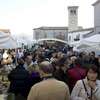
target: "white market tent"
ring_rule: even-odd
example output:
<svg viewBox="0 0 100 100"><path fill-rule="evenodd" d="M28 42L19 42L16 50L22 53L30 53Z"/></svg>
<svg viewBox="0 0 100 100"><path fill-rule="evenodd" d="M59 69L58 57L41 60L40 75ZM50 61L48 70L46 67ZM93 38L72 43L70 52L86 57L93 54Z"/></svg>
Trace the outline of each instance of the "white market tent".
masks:
<svg viewBox="0 0 100 100"><path fill-rule="evenodd" d="M97 35L94 35L90 37L83 40L84 43L90 45L91 47L92 48L93 48L100 51L100 34L95 34Z"/></svg>
<svg viewBox="0 0 100 100"><path fill-rule="evenodd" d="M0 32L0 49L13 49L17 48L17 44L15 40L9 35L11 34L5 34L4 32Z"/></svg>
<svg viewBox="0 0 100 100"><path fill-rule="evenodd" d="M97 35L94 35L88 38L84 39L85 41L93 43L100 43L100 34L95 34Z"/></svg>
<svg viewBox="0 0 100 100"><path fill-rule="evenodd" d="M76 45L75 45L73 49L76 51L86 51L86 49L93 47L89 45L84 43L80 43Z"/></svg>
<svg viewBox="0 0 100 100"><path fill-rule="evenodd" d="M97 35L94 35L88 38L86 38L80 41L76 44L74 44L74 49L78 51L88 51L86 52L94 51L98 53L100 53L100 34L95 34Z"/></svg>

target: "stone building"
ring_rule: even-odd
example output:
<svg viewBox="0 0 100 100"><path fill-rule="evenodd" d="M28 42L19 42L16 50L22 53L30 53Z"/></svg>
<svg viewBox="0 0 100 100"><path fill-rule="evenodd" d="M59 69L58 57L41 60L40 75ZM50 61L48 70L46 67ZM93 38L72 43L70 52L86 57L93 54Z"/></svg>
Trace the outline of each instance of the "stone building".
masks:
<svg viewBox="0 0 100 100"><path fill-rule="evenodd" d="M99 33L100 35L100 0L98 0L93 4L94 8L94 25L95 33L98 34Z"/></svg>
<svg viewBox="0 0 100 100"><path fill-rule="evenodd" d="M34 33L34 37L37 41L39 39L50 38L54 38L68 41L66 40L68 36L67 37L68 33L68 28L66 27L41 27L39 28L35 28L34 31L35 35Z"/></svg>

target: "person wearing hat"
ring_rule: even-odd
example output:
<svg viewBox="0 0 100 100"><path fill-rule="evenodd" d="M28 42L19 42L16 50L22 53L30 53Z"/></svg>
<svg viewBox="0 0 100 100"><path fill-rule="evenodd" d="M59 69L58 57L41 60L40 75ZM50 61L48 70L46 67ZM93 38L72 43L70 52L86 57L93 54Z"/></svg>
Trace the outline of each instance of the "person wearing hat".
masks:
<svg viewBox="0 0 100 100"><path fill-rule="evenodd" d="M40 63L40 74L42 79L43 77L43 81L42 81L39 83L38 83L32 87L28 96L27 100L70 100L69 88L68 87L65 83L57 80L53 78L52 74L53 70L53 68L51 64L49 63L51 62L46 61L42 61L44 62Z"/></svg>

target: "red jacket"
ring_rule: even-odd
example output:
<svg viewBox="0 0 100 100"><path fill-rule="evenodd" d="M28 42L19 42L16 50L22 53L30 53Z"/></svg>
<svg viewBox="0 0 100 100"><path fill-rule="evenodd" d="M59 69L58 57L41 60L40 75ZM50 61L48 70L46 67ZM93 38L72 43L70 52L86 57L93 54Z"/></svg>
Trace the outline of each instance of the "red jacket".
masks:
<svg viewBox="0 0 100 100"><path fill-rule="evenodd" d="M86 70L81 67L80 65L77 65L73 68L68 70L69 84L69 86L71 89L72 90L78 80L82 79L86 77Z"/></svg>

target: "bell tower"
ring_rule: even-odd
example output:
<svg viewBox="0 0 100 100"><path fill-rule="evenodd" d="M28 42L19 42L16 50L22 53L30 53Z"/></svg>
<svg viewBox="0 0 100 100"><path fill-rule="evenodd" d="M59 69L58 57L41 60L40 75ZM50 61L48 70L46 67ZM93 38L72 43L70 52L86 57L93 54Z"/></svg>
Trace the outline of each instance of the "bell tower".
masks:
<svg viewBox="0 0 100 100"><path fill-rule="evenodd" d="M73 31L78 29L78 6L69 6L68 9L68 29L69 31Z"/></svg>

